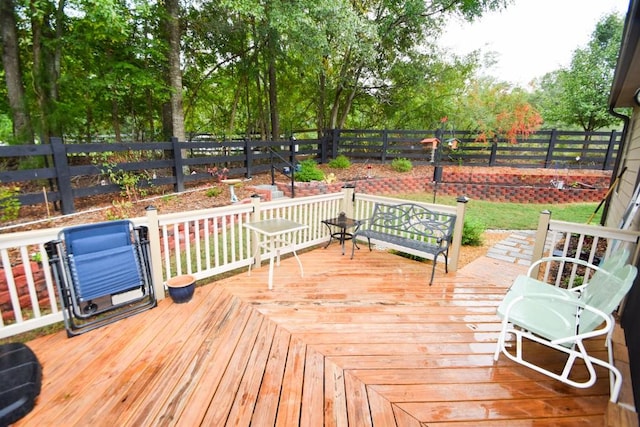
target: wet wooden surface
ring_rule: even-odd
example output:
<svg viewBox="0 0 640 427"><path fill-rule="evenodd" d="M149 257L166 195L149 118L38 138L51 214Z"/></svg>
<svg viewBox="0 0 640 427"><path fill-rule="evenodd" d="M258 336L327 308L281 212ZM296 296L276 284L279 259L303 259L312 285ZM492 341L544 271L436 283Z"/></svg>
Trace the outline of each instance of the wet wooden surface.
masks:
<svg viewBox="0 0 640 427"><path fill-rule="evenodd" d="M454 274L446 275L439 265L433 286L427 286L431 266L380 251L359 251L354 259L341 255L338 244L301 254L305 277L301 277L295 259L284 259L274 274L274 290L267 290L267 266L197 288L193 301L177 305L166 299L152 310L68 340L64 331L29 342L43 366L43 389L34 410L16 425L76 425L119 426L125 425L286 426L433 426L602 425L608 399L608 380L604 370L597 385L585 390L575 389L502 358L495 364L492 357L500 325L495 310L508 286L523 267L483 257ZM548 351L532 349L539 362L552 366L562 361Z"/></svg>

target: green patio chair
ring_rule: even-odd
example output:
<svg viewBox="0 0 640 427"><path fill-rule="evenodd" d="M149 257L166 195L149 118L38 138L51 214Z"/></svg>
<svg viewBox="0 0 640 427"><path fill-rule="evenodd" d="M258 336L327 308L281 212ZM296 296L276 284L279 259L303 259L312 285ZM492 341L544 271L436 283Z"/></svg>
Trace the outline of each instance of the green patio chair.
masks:
<svg viewBox="0 0 640 427"><path fill-rule="evenodd" d="M613 254L599 266L594 265L578 259L565 257L545 257L531 266L527 275L518 276L498 308L497 313L502 320L502 326L493 360L498 361L500 353L505 354L509 359L574 387L583 388L591 387L597 380L594 364L608 369L610 373L610 400L615 403L618 398L621 386L621 373L613 364L613 359L611 339L615 322L612 314L630 289L637 274L636 267L626 264L627 252L621 251ZM569 289L551 285L530 276L537 265L544 262L575 263L582 265L595 273L582 285ZM567 359L561 372L556 372L536 364L525 357L523 343L525 339L538 343L567 355ZM585 341L603 335L608 352L608 360L602 360L588 353ZM582 359L589 376L585 381L569 377L576 363ZM515 337L512 351L508 347L510 333Z"/></svg>

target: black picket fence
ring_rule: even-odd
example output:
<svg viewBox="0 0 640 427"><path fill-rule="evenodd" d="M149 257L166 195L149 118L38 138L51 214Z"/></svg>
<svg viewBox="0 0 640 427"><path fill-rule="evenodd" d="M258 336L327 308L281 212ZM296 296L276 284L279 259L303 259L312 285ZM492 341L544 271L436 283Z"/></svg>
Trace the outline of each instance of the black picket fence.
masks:
<svg viewBox="0 0 640 427"><path fill-rule="evenodd" d="M48 144L0 147L0 185L15 185L22 188L18 200L23 206L52 202L65 214L75 213L74 200L99 195L120 193L123 187L112 179L114 174L145 177L137 183L143 187L172 187L172 191L182 192L190 185L212 181L211 169L227 169L226 176L251 178L254 174L282 171L305 158L311 158L322 164L342 153L354 162L388 163L397 158L406 158L417 164L480 166L504 166L528 168L574 168L612 170L620 142L620 132L595 132L541 131L516 144L500 140L490 143L478 142L474 134L462 131L335 130L318 139L292 139L285 141L216 141L199 138L195 141L183 142L173 139L168 142L94 143L64 143L61 138L51 138ZM38 164L27 169L17 167L26 164ZM440 142L435 149L432 142L436 137Z"/></svg>

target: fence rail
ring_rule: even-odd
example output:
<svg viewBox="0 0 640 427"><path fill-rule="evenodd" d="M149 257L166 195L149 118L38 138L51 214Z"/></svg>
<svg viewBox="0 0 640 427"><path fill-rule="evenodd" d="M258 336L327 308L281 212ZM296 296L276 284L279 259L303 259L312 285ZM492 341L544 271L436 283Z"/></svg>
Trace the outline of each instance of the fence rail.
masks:
<svg viewBox="0 0 640 427"><path fill-rule="evenodd" d="M202 140L183 142L173 139L169 142L121 143L64 143L61 138L51 138L50 144L0 147L0 184L10 184L22 187L18 200L22 205L33 205L52 202L65 214L74 213L76 199L106 194L116 194L122 191L122 184L108 171L137 176L141 187L172 187L174 192L182 192L189 185L211 181L209 169L215 166L227 168L229 176L250 176L271 171L272 165L281 170L289 164L293 164L305 156L324 163L342 153L355 162L390 162L397 158L406 158L417 164L481 166L507 166L545 168L573 168L613 170L621 135L620 131L596 132L541 131L516 144L501 140L490 143L478 142L474 133L463 131L421 130L336 130L327 132L323 138L282 141L213 141ZM441 141L437 146L422 141L434 139ZM272 150L278 150L279 156L273 156ZM26 164L39 165L25 169Z"/></svg>

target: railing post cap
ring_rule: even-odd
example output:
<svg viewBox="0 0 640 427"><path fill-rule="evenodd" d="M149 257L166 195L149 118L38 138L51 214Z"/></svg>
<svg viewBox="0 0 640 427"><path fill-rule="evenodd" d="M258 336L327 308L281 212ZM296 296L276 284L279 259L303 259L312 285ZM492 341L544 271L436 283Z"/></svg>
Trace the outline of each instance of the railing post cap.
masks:
<svg viewBox="0 0 640 427"><path fill-rule="evenodd" d="M456 200L457 202L462 203L467 203L471 200L468 197L464 196L458 196L458 198Z"/></svg>

